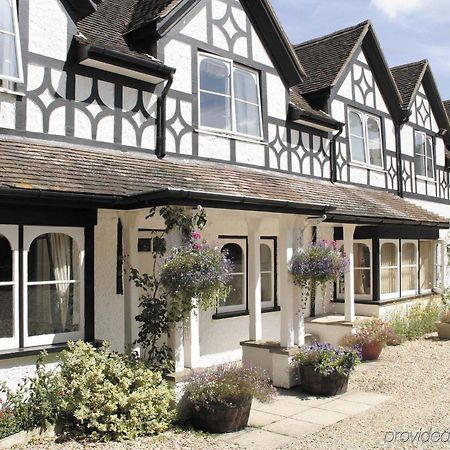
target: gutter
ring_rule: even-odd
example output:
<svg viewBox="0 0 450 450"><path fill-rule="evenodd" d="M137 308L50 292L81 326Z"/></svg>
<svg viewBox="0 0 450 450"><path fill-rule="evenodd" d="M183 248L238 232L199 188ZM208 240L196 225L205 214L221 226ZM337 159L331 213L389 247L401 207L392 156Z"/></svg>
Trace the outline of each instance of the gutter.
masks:
<svg viewBox="0 0 450 450"><path fill-rule="evenodd" d="M173 81L173 71L169 76L166 84L163 90L157 100L157 133L156 146L155 153L158 159L163 159L166 155L166 111L167 95L172 85Z"/></svg>

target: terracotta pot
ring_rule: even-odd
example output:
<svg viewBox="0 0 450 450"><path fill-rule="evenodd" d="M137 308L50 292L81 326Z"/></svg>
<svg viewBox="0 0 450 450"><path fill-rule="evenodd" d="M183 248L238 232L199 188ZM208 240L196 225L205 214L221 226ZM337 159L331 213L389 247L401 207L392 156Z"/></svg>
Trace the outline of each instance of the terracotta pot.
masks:
<svg viewBox="0 0 450 450"><path fill-rule="evenodd" d="M436 326L438 334L438 337L441 339L450 339L450 323L436 322Z"/></svg>
<svg viewBox="0 0 450 450"><path fill-rule="evenodd" d="M332 396L341 394L347 392L348 384L348 376L343 376L337 373L327 376L322 375L314 370L314 365L305 365L300 367L300 381L302 390L307 393L320 396Z"/></svg>
<svg viewBox="0 0 450 450"><path fill-rule="evenodd" d="M194 427L201 430L213 433L227 433L239 431L245 428L248 423L252 402L252 398L247 398L240 404L232 407L221 404L209 404L206 406L191 405L191 421Z"/></svg>
<svg viewBox="0 0 450 450"><path fill-rule="evenodd" d="M377 360L379 357L383 349L384 345L384 343L380 342L370 342L368 343L363 345L361 349L362 359L365 360Z"/></svg>

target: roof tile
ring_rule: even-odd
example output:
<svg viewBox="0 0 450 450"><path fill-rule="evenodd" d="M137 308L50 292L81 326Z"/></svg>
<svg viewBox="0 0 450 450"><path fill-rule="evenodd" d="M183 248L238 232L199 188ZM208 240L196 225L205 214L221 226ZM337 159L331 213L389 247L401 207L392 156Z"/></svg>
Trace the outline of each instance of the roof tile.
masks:
<svg viewBox="0 0 450 450"><path fill-rule="evenodd" d="M424 71L429 63L426 59L421 61L415 62L391 68L391 72L393 76L401 95L403 103L403 106L407 107L410 105L411 99L418 84L421 81Z"/></svg>

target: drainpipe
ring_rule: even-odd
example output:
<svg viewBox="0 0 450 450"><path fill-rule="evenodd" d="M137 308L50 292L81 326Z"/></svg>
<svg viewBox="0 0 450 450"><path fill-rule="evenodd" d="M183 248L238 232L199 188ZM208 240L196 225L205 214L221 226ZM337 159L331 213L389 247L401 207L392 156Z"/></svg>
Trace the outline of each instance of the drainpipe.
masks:
<svg viewBox="0 0 450 450"><path fill-rule="evenodd" d="M405 124L409 121L409 118L411 114L411 110L404 110L405 114L399 123L394 125L395 129L396 153L396 160L397 180L397 194L400 198L404 196L403 186L402 171L403 167L402 162L401 135L401 130Z"/></svg>
<svg viewBox="0 0 450 450"><path fill-rule="evenodd" d="M343 124L339 129L338 131L333 137L330 143L330 181L334 184L337 180L337 139L342 133L344 128Z"/></svg>
<svg viewBox="0 0 450 450"><path fill-rule="evenodd" d="M166 105L167 95L173 82L173 74L174 73L170 74L166 84L163 90L157 100L157 131L156 148L155 152L158 159L163 159L166 155Z"/></svg>

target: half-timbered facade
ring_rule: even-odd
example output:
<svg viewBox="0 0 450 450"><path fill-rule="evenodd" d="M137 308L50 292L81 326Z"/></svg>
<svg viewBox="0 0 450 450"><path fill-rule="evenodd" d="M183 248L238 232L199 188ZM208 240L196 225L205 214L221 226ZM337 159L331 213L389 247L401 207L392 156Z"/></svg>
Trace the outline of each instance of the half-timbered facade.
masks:
<svg viewBox="0 0 450 450"><path fill-rule="evenodd" d="M164 225L155 218L147 219L148 207L170 204L191 207L201 204L207 208L209 218L204 237L228 250L237 262L232 293L216 311L202 311L171 337L177 372L242 358L241 342L278 341L283 349L304 341L304 330L296 302L299 293L289 280L287 266L294 249L314 239L336 239L353 259L350 273L318 301L317 314L341 313L351 323L356 315L383 315L388 310L446 287L445 239L450 219L450 196L446 154L450 141L449 104L442 102L427 61L389 69L370 21L292 47L267 1L231 0L23 0L4 0L0 2L0 39L2 51L0 65L0 301L0 372L13 382L31 363L36 352L43 348L57 352L69 339L108 340L121 351L137 337L139 292L125 275L130 266L147 271L152 260L151 235ZM306 328L324 340L334 339L318 330L307 318Z"/></svg>

